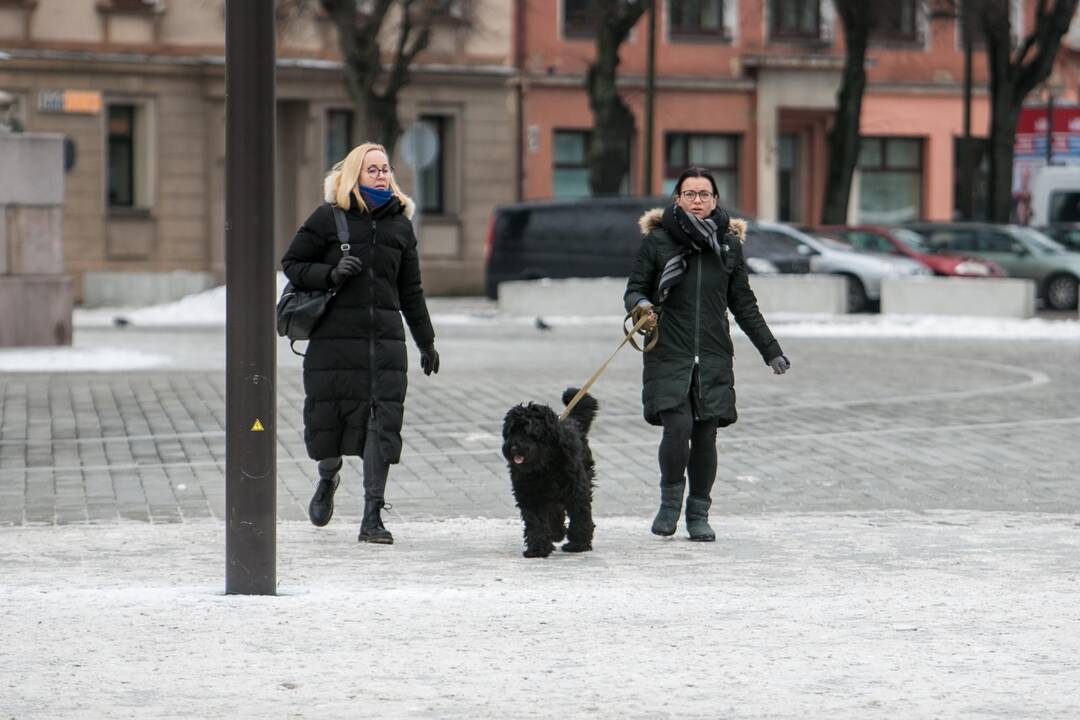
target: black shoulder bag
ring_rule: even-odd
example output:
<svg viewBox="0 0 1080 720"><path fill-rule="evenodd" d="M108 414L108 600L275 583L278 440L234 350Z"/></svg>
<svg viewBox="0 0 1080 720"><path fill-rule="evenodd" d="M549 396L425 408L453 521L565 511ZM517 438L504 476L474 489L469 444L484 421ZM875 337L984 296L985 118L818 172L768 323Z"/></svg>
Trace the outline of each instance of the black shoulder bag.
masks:
<svg viewBox="0 0 1080 720"><path fill-rule="evenodd" d="M280 336L290 339L290 348L296 355L305 355L296 351L294 345L296 341L309 340L339 288L327 290L304 290L296 288L290 281L286 283L277 305L277 331ZM347 255L350 249L348 228L344 212L336 206L332 206L337 232L342 254Z"/></svg>

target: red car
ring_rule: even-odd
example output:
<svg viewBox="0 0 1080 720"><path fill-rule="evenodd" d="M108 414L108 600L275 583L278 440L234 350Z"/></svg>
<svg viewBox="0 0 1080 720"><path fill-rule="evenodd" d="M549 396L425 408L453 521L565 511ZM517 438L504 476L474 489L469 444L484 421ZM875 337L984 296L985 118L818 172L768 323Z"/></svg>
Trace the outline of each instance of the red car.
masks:
<svg viewBox="0 0 1080 720"><path fill-rule="evenodd" d="M983 259L935 253L923 236L910 229L867 225L852 226L825 226L814 229L813 233L837 239L850 245L856 250L880 254L903 255L915 260L941 276L982 277L1004 277L1008 275L999 264Z"/></svg>

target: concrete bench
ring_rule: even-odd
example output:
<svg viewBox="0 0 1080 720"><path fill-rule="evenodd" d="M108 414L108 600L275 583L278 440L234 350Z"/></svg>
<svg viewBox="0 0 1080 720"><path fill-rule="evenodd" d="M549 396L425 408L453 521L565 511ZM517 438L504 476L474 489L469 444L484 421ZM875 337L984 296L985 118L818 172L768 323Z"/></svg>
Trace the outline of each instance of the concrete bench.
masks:
<svg viewBox="0 0 1080 720"><path fill-rule="evenodd" d="M1035 313L1036 288L1033 280L1017 278L986 278L978 279L947 277L914 277L910 278L886 278L881 285L881 314L997 317L1022 319L1033 317Z"/></svg>
<svg viewBox="0 0 1080 720"><path fill-rule="evenodd" d="M547 279L499 283L498 306L501 313L514 316L609 316L623 314L622 298L626 288L626 278L574 278L570 279ZM786 312L840 314L847 312L846 279L840 276L820 274L804 275L751 275L751 284L763 313Z"/></svg>

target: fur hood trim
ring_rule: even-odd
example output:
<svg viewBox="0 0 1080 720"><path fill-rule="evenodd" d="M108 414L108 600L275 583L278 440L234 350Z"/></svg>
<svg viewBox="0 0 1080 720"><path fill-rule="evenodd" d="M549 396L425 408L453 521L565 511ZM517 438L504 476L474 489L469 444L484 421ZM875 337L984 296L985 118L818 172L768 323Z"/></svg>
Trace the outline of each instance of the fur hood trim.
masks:
<svg viewBox="0 0 1080 720"><path fill-rule="evenodd" d="M324 193L324 201L331 204L335 204L335 188L340 171L333 170L328 173L324 179L323 187ZM402 204L405 217L411 221L415 212L415 202L408 196L401 192L397 195Z"/></svg>
<svg viewBox="0 0 1080 720"><path fill-rule="evenodd" d="M662 208L657 208L644 213L639 219L638 224L643 234L647 234L661 226L662 217L664 212ZM745 220L732 218L729 223L728 235L733 235L741 242L745 242L746 230L747 224Z"/></svg>

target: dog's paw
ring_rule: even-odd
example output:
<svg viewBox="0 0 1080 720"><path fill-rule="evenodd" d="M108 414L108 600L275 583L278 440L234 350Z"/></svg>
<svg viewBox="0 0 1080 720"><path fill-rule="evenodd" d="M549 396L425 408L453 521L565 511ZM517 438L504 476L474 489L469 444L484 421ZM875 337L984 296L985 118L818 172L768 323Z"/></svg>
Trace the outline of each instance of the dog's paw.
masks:
<svg viewBox="0 0 1080 720"><path fill-rule="evenodd" d="M527 548L523 553L523 557L530 558L544 558L549 556L554 548L549 544L544 546L535 546Z"/></svg>
<svg viewBox="0 0 1080 720"><path fill-rule="evenodd" d="M561 547L562 551L572 553L577 553L591 551L592 549L591 544L582 544L571 542L566 542Z"/></svg>

